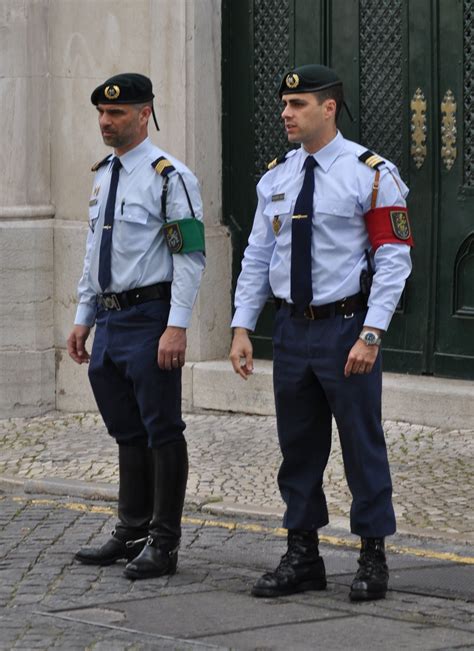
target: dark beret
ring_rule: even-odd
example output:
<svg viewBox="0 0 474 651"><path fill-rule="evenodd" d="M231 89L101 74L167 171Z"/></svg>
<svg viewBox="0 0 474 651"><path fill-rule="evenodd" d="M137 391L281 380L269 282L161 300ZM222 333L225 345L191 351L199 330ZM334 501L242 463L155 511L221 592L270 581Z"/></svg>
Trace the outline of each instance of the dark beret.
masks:
<svg viewBox="0 0 474 651"><path fill-rule="evenodd" d="M279 96L290 93L300 93L313 92L326 89L338 85L342 85L342 82L333 70L323 65L317 64L308 64L293 69L284 74L279 91Z"/></svg>
<svg viewBox="0 0 474 651"><path fill-rule="evenodd" d="M103 104L137 104L152 101L154 97L151 80L146 76L136 73L122 73L109 78L92 92L91 101L94 105Z"/></svg>

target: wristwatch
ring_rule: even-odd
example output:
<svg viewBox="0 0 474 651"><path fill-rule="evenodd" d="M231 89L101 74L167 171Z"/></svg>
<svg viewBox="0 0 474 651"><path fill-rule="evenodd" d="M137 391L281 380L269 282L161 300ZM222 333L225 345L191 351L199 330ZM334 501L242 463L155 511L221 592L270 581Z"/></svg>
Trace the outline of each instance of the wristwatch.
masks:
<svg viewBox="0 0 474 651"><path fill-rule="evenodd" d="M375 332L370 330L365 330L359 335L359 339L365 342L366 345L371 346L375 345L380 346L382 340L380 336Z"/></svg>

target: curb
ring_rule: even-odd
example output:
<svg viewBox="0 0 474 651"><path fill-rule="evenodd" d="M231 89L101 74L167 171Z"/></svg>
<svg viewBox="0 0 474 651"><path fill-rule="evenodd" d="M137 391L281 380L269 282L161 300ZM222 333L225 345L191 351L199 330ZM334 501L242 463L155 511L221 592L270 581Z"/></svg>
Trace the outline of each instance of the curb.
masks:
<svg viewBox="0 0 474 651"><path fill-rule="evenodd" d="M45 494L63 497L80 498L99 501L116 502L118 497L118 485L95 482L88 482L80 480L47 478L37 479L19 479L14 477L0 476L0 493L22 491L26 494ZM211 496L203 496L186 494L185 506L188 510L216 516L233 517L247 517L255 520L266 519L272 519L281 520L284 513L284 507L274 508L242 503ZM463 534L451 535L448 540L443 533L428 532L408 526L397 528L397 534L439 543L449 543L458 546L469 546L473 543ZM330 529L341 531L350 532L350 518L332 516Z"/></svg>

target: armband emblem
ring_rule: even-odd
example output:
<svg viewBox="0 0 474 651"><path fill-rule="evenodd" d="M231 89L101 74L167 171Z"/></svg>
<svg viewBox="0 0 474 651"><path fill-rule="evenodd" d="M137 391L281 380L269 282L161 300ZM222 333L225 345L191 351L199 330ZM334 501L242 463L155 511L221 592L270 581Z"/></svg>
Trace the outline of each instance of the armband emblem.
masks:
<svg viewBox="0 0 474 651"><path fill-rule="evenodd" d="M172 254L179 253L183 246L183 239L181 231L178 222L163 225L163 230L167 245Z"/></svg>
<svg viewBox="0 0 474 651"><path fill-rule="evenodd" d="M414 246L413 238L406 207L394 206L382 207L369 210L364 216L369 238L374 253L380 245L392 243L403 243L410 246Z"/></svg>
<svg viewBox="0 0 474 651"><path fill-rule="evenodd" d="M411 238L411 231L409 222L407 214L405 211L390 210L390 218L392 226L393 231L396 237L400 239L405 241Z"/></svg>

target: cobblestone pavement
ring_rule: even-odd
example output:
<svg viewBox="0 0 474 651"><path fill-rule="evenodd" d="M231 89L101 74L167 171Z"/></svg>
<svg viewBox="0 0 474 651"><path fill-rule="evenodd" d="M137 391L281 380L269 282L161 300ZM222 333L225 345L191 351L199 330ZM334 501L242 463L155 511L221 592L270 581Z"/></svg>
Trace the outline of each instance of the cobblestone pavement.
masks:
<svg viewBox="0 0 474 651"><path fill-rule="evenodd" d="M283 550L284 538L271 522L264 526L236 518L210 521L197 514L185 514L179 569L175 576L132 583L123 577L123 563L101 568L74 563L73 554L82 545L102 541L114 524L114 505L36 496L0 494L0 648L17 650L50 649L109 651L161 649L301 649L350 650L383 649L473 649L474 607L472 592L472 565L458 557L456 562L442 560L440 554L421 559L412 553L390 554L392 588L386 600L356 605L348 601L348 586L356 566L356 551L345 546L320 545L328 573L328 589L323 592L310 592L276 600L259 600L249 597L249 588L265 568L273 567ZM445 582L457 572L464 586L458 593ZM454 550L464 550L464 545L451 545ZM427 578L436 586L427 590ZM416 572L416 589L411 587Z"/></svg>
<svg viewBox="0 0 474 651"><path fill-rule="evenodd" d="M398 519L399 531L467 543L474 543L474 490L472 481L474 466L474 431L450 431L398 422L385 421L385 429L393 478L395 507ZM242 507L244 511L267 509L268 513L279 514L283 509L276 483L276 476L280 461L274 417L213 413L188 413L186 433L190 457L190 472L188 486L188 501L193 502ZM0 475L23 479L69 479L117 484L116 445L107 434L99 416L93 413L68 415L53 413L43 417L0 420L0 442L1 448ZM350 497L345 481L338 438L334 432L332 452L325 479L325 486L332 523L341 524L348 516Z"/></svg>

